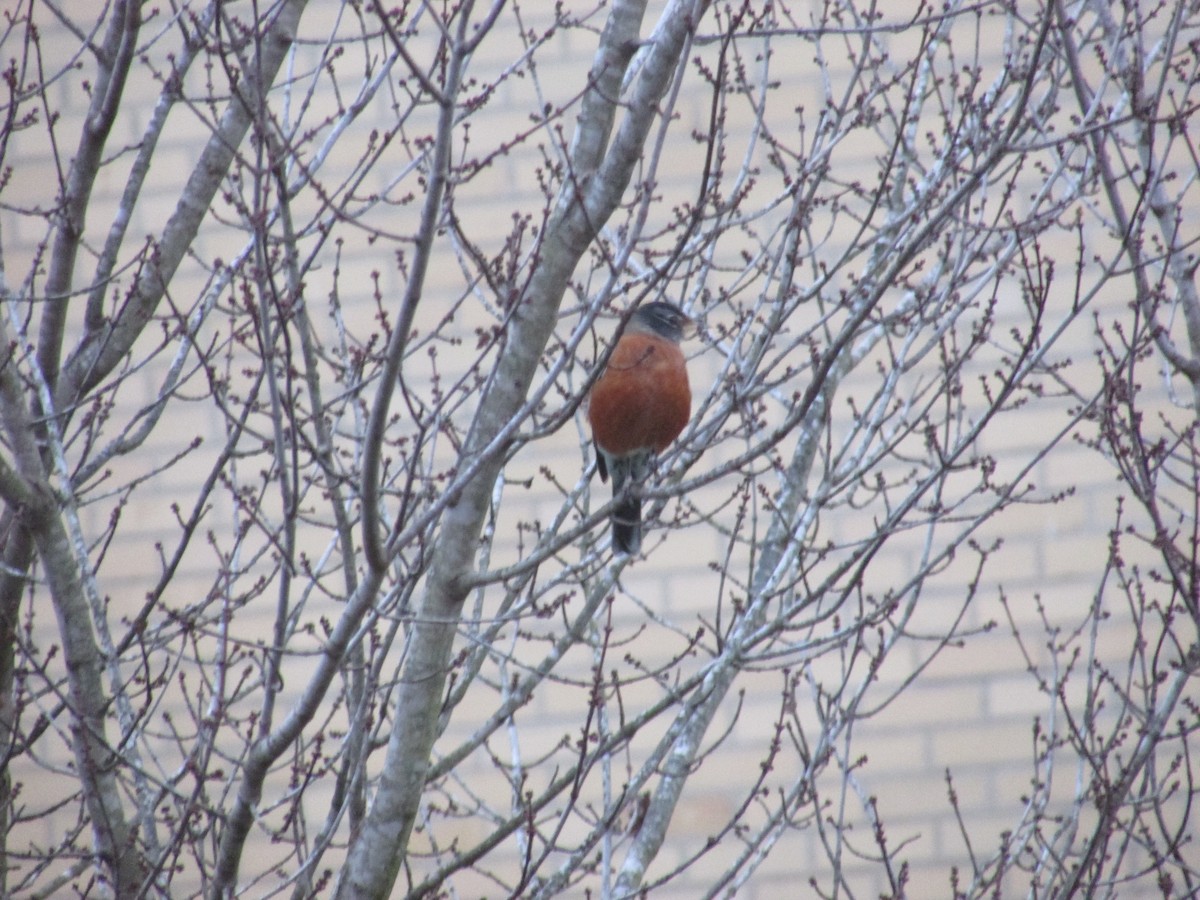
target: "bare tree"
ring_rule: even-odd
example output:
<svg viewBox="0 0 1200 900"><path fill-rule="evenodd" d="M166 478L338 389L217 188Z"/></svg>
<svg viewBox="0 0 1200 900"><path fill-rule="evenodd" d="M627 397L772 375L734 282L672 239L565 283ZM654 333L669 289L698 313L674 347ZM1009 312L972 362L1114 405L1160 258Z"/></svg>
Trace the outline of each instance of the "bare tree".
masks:
<svg viewBox="0 0 1200 900"><path fill-rule="evenodd" d="M1085 396L1067 382L1087 425L1074 436L1112 462L1122 488L1113 505L1109 548L1089 607L1070 625L1049 622L1041 636L1012 631L1049 707L1034 733L1035 768L1025 814L993 859L976 862L972 885L976 893L1000 883L1014 868L1050 896L1117 896L1143 881L1155 896L1192 896L1200 889L1192 816L1196 787L1193 736L1200 727L1194 678L1200 669L1199 499L1200 305L1195 282L1198 230L1185 212L1196 205L1197 155L1186 124L1197 108L1196 59L1194 8L1086 5L1074 10L1059 2L1052 9L1068 91L1073 95L1077 133L1098 186L1091 212L1116 249L1091 261L1120 276L1126 304L1123 315L1096 323L1100 390ZM1116 655L1103 644L1112 617L1128 625L1133 638ZM1034 640L1051 649L1048 657L1032 648ZM1102 277L1091 291L1110 290ZM1060 801L1064 781L1070 802Z"/></svg>
<svg viewBox="0 0 1200 900"><path fill-rule="evenodd" d="M962 845L937 882L960 896L1192 895L1199 879L1190 833L1197 674L1200 316L1196 285L1196 4L952 3L889 14L853 0L807 5L620 0L599 4L175 3L167 9L114 0L93 13L27 0L3 19L6 98L0 150L0 487L4 562L0 577L0 893L46 896L68 888L85 895L500 896L732 896L780 866L824 897L912 890L911 840L888 827L889 800L875 789L863 734L940 659L997 628L983 604L1011 609L1002 538L1013 513L1073 502L1072 488L1038 488L1034 473L1073 444L1113 464L1112 538L1066 618L1046 612L1044 634L1010 616L1012 655L1046 700L1032 726L1034 775L1003 834L980 833L958 799L963 777L947 771L946 814ZM665 296L702 322L692 356L693 420L642 490L648 538L638 559L612 553L582 409L615 330L637 304ZM723 800L698 843L672 843L690 790L717 783ZM820 858L790 865L785 847L804 837ZM1030 440L994 451L1003 435L1033 430Z"/></svg>

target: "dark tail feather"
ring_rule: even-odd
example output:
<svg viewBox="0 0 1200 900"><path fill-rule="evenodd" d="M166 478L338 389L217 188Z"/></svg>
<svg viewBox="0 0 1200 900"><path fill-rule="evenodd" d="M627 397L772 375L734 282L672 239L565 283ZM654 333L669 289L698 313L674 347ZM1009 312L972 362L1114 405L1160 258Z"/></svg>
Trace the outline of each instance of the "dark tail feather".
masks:
<svg viewBox="0 0 1200 900"><path fill-rule="evenodd" d="M613 545L617 551L629 555L638 554L641 546L641 498L627 493L614 508L611 516Z"/></svg>

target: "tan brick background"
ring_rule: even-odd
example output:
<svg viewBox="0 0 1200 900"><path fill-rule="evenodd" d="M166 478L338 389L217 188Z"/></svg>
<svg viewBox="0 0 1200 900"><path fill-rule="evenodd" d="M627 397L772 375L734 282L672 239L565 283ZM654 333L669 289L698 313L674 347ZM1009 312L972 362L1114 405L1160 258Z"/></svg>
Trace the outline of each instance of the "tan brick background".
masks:
<svg viewBox="0 0 1200 900"><path fill-rule="evenodd" d="M1002 540L965 615L968 627L997 626L939 654L912 686L855 727L850 755L863 761L853 779L864 796L876 796L892 847L903 843L914 897L947 896L949 868L969 869L967 853L947 797L946 770L950 770L976 853L986 858L1019 817L1031 775L1032 718L1049 711L1013 639L1000 595L1035 653L1044 641L1041 616L1068 629L1083 621L1095 594L1119 490L1113 471L1098 455L1068 439L1035 465L1028 478L1043 496L1074 490L1059 503L1016 506L992 522L979 540ZM713 527L698 525L648 536L649 558L627 569L611 611L615 634L625 641L606 664L632 677L626 653L650 665L683 651L687 635L716 614L726 542ZM219 446L222 424L210 406L178 404L140 455L113 467L114 484L179 452L197 435L206 442L198 453L131 495L118 538L98 571L114 612L136 608L159 572L154 543L177 529L172 502L187 504L192 480ZM747 675L710 739L724 741L690 783L672 825L658 871L701 851L716 826L745 800L745 773L757 771L779 713L782 676L766 672ZM497 563L517 558L517 522L550 523L562 499L541 469L570 487L585 466L585 427L577 423L528 448L505 469L508 485L498 523ZM458 198L472 213L471 234L492 249L506 236L514 211L537 213L542 201L530 174L539 161L533 145L504 156ZM46 204L55 173L36 129L14 137L10 154L17 176L4 191L3 242L9 275L24 271L45 236L12 209ZM516 717L527 761L579 734L592 658L581 648L561 671L566 681L543 690ZM175 114L155 158L149 189L135 211L132 239L154 231L172 210L181 174L189 169L208 129L183 111ZM337 288L348 320L366 323L373 312L371 272L377 270L387 305L403 288L391 252L350 231L344 235ZM809 895L804 885L829 865L815 829L788 832L739 897L751 899ZM996 455L1003 470L1013 471L1069 420L1065 400L1028 409L985 435L980 449ZM927 587L911 626L914 633L937 635L958 614L974 562L964 556ZM541 86L558 103L582 89L593 44L578 30L540 57ZM521 127L540 102L527 79L511 79L477 123L481 144ZM460 265L444 251L431 268L421 319L434 322L464 289ZM697 897L740 847L732 837L654 896ZM139 140L158 87L142 76L132 81L114 145ZM1072 359L1078 386L1095 385L1093 323L1078 320L1055 353ZM124 166L118 161L105 169L89 219L87 241L101 241L122 189ZM774 75L794 83L795 104L814 111L820 102L809 55L778 58ZM660 187L667 199L694 194L700 150L682 141ZM887 545L869 576L878 586L909 575L922 535ZM201 543L189 555L169 593L172 604L186 606L189 591L205 590L214 559ZM914 639L897 650L880 673L879 699L923 665L930 646ZM456 714L438 748L454 747L497 702L496 693L479 689ZM484 753L475 753L460 772L465 783L503 805L508 789ZM704 397L720 369L722 349L693 343L690 362L696 397ZM1124 658L1135 635L1119 608L1100 634L1100 651L1115 662ZM343 144L352 154L372 128L389 128L393 120L384 91ZM237 252L243 238L213 224L195 248L205 262ZM69 134L86 106L77 82L65 77L53 91ZM681 103L680 132L705 124L709 94L692 84ZM201 268L188 264L171 284L171 295L185 307L206 288ZM153 398L162 368L151 367L133 377L142 392L122 391L121 415ZM305 17L304 33L314 41L330 31L340 4L317 2ZM368 221L396 232L411 229L416 209L378 207ZM371 172L371 187L379 189L409 162L398 143ZM874 862L846 857L864 897L885 888ZM323 298L334 289L332 246L319 269L306 279L308 297ZM630 712L662 698L662 689L645 679L621 695ZM272 605L265 598L236 624L246 639L271 623ZM23 786L25 799L46 806L60 787L42 772ZM511 49L494 40L473 61L479 73L507 65ZM839 176L872 180L878 164L873 148L863 148L857 169L841 158ZM1116 287L1095 308L1102 321L1124 316L1127 299ZM787 759L765 781L772 792L786 790L797 772ZM46 48L68 53L76 41L46 20ZM461 897L488 895L494 884L461 876L454 883ZM99 534L110 512L103 503L84 509L84 529ZM826 523L837 536L861 532L870 522L848 516ZM59 826L50 819L22 830L20 840L50 839ZM529 28L547 23L546 5L535 1L521 7ZM349 171L354 159L332 157L322 177L332 182ZM689 498L701 509L712 509L724 496L720 485ZM286 684L299 687L310 660L288 659ZM863 853L872 854L869 827L864 822L849 838ZM868 390L874 372L866 366L846 384L850 392ZM448 377L467 365L447 347L439 361ZM464 821L463 843L487 834L483 821ZM37 641L54 642L52 617L39 615ZM266 866L274 850L264 842L245 867ZM336 615L336 601L314 602L307 616ZM234 511L218 507L207 527L230 526ZM637 751L660 736L656 730L635 742L628 765L637 768ZM724 311L703 310L710 335ZM590 359L578 359L570 378L584 378ZM1073 763L1064 760L1064 792L1074 780ZM477 599L485 616L497 598L487 593ZM470 310L462 316L463 336L470 345ZM895 39L893 53L912 50L904 38ZM45 751L65 755L65 745L51 742ZM543 781L554 773L534 770L530 780ZM18 760L14 777L32 776ZM1063 245L1064 269L1075 251ZM518 646L517 652L541 653L540 647ZM553 632L554 619L534 627ZM319 555L324 537L307 549ZM348 64L346 85L357 83Z"/></svg>

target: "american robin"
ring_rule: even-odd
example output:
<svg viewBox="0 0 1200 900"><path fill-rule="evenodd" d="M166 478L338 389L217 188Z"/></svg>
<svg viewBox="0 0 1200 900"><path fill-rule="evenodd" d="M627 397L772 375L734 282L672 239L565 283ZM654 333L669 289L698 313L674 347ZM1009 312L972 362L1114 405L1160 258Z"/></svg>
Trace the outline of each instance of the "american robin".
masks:
<svg viewBox="0 0 1200 900"><path fill-rule="evenodd" d="M603 481L611 471L615 504L611 517L614 549L625 554L637 554L641 545L641 499L637 492L653 465L654 459L680 434L690 417L691 393L680 341L694 330L694 321L671 303L655 302L640 306L629 319L603 371L592 388L588 408L588 417L597 451L597 468Z"/></svg>

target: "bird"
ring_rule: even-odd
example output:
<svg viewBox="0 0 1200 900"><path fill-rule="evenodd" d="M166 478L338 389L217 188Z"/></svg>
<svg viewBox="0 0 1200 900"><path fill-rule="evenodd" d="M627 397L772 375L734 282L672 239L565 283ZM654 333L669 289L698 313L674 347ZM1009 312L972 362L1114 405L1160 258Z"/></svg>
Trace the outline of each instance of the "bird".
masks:
<svg viewBox="0 0 1200 900"><path fill-rule="evenodd" d="M612 474L614 505L611 516L613 548L630 556L639 553L642 539L641 498L637 491L653 467L654 461L680 434L691 417L691 391L681 341L695 331L695 321L676 306L667 302L650 302L634 310L590 392L587 414L597 455L597 469L603 482Z"/></svg>

